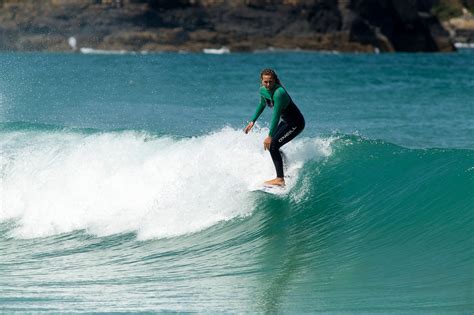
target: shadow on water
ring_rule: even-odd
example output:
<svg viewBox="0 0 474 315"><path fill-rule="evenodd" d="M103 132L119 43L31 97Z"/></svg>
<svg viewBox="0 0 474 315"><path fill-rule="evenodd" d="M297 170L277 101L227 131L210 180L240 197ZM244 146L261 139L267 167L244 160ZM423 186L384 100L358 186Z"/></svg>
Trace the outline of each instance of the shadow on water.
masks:
<svg viewBox="0 0 474 315"><path fill-rule="evenodd" d="M340 216L343 208L337 201L337 187L332 186L332 192L328 193L329 189L325 186L331 184L322 182L317 189L312 189L310 193L302 199L296 198L292 195L284 199L276 197L266 203L266 208L262 211L267 220L261 231L266 240L264 250L264 259L261 263L262 273L259 278L260 285L257 290L255 305L257 311L272 314L292 309L316 310L314 307L302 305L292 299L299 282L303 279L310 282L303 295L308 301L318 299L318 296L312 294L315 287L319 287L319 284L311 281L317 281L320 272L316 267L326 264L318 254L325 255L332 237L331 230L342 223ZM303 189L301 181L294 190L298 191ZM314 200L319 200L315 204Z"/></svg>
<svg viewBox="0 0 474 315"><path fill-rule="evenodd" d="M291 248L290 234L290 229L287 219L290 215L291 207L291 203L287 200L279 200L275 198L271 204L272 206L265 210L269 219L261 231L266 239L266 245L264 249L263 273L260 280L261 286L257 289L262 292L257 293L256 304L257 310L269 313L276 313L280 309L281 298L284 294L294 273L298 271L296 247Z"/></svg>

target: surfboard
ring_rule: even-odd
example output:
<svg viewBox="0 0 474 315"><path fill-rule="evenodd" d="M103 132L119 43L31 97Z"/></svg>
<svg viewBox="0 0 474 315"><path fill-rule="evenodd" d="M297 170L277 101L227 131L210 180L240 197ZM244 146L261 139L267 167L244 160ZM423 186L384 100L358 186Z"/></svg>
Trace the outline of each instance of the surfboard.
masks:
<svg viewBox="0 0 474 315"><path fill-rule="evenodd" d="M287 192L287 188L286 187L276 186L268 186L262 185L264 186L260 186L250 190L252 191L263 192L268 194L277 195L281 195L286 193Z"/></svg>

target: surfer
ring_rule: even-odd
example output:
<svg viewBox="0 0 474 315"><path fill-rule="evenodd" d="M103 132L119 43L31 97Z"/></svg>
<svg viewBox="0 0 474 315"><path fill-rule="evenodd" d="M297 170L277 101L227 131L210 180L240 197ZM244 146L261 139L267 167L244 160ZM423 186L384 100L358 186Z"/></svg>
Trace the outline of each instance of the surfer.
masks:
<svg viewBox="0 0 474 315"><path fill-rule="evenodd" d="M263 69L260 74L261 83L260 92L260 103L250 121L243 131L247 134L253 127L255 122L267 106L274 109L271 121L269 134L264 141L264 149L269 150L276 170L276 178L264 182L265 185L285 186L283 166L283 162L280 150L281 147L296 137L305 128L305 120L301 113L281 83L276 73L273 69Z"/></svg>

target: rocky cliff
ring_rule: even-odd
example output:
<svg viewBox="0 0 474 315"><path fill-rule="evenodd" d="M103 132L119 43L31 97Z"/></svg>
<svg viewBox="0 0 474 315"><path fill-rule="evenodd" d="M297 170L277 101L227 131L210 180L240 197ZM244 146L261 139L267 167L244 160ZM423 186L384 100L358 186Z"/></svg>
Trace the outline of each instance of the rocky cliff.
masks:
<svg viewBox="0 0 474 315"><path fill-rule="evenodd" d="M205 48L227 47L232 51L250 51L270 48L374 52L379 51L454 51L448 32L442 26L437 17L431 13L436 0L218 0L46 0L42 1L24 0L0 0L0 50L34 50L65 51L70 50L67 39L72 36L76 37L78 46L104 49L144 51L200 51Z"/></svg>

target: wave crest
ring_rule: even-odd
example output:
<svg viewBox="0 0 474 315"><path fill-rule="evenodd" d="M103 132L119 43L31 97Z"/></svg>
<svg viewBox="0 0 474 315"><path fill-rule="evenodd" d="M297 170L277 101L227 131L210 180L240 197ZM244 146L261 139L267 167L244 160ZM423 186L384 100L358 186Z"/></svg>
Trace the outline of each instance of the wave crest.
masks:
<svg viewBox="0 0 474 315"><path fill-rule="evenodd" d="M274 168L268 153L263 151L262 142L267 130L258 128L255 135L250 136L231 128L226 128L204 136L180 139L154 136L149 134L130 131L86 134L62 130L16 130L2 134L2 145L5 149L5 157L2 162L2 208L0 212L0 222L15 218L17 225L12 232L14 237L27 238L41 237L81 230L100 236L133 231L142 239L170 237L199 231L219 222L250 214L254 209L255 194L249 193L249 189L274 175ZM330 156L332 138L300 138L284 147L290 162L288 172L291 176L290 187L297 181L299 170L306 160Z"/></svg>

